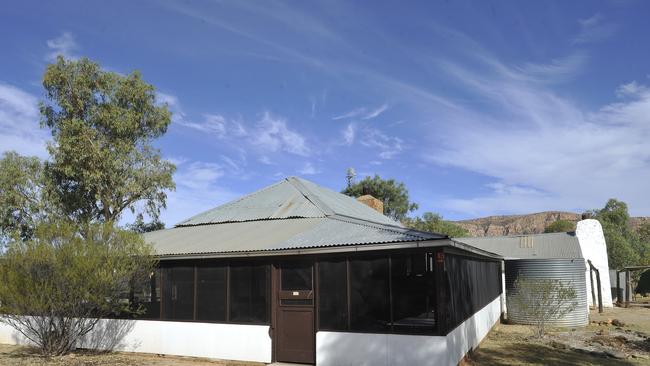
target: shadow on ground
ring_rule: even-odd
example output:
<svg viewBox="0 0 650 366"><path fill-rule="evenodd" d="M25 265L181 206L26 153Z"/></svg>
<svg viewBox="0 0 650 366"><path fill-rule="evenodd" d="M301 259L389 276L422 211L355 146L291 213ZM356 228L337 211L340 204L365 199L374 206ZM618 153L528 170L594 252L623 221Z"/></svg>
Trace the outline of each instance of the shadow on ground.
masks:
<svg viewBox="0 0 650 366"><path fill-rule="evenodd" d="M481 347L469 356L468 365L520 365L524 364L529 365L564 365L568 366L581 365L607 365L618 366L637 365L640 363L629 360L623 360L606 357L596 356L580 352L567 349L558 349L547 345L535 343L514 342L498 346Z"/></svg>

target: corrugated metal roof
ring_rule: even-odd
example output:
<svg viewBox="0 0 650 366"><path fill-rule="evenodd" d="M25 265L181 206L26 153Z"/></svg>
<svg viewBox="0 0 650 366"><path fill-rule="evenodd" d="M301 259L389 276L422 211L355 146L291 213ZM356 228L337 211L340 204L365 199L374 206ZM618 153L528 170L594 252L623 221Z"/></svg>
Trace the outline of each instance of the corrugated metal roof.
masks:
<svg viewBox="0 0 650 366"><path fill-rule="evenodd" d="M448 238L442 235L406 229L394 221L352 198L322 187L303 179L291 177L236 200L183 221L174 228L144 234L145 240L153 245L157 256L199 256L213 254L259 252L372 244L405 243Z"/></svg>
<svg viewBox="0 0 650 366"><path fill-rule="evenodd" d="M313 199L313 197L320 201L335 214L340 215L357 218L369 221L390 225L402 226L401 224L393 220L351 197L320 186L312 182L299 178L292 178L306 188L308 197Z"/></svg>
<svg viewBox="0 0 650 366"><path fill-rule="evenodd" d="M445 236L430 233L420 232L398 227L367 222L336 216L322 218L297 218L281 220L266 220L190 226L185 226L145 233L143 239L153 245L157 255L162 256L195 255L214 253L223 253L273 251L292 249L313 248L367 244L410 242L445 238Z"/></svg>
<svg viewBox="0 0 650 366"><path fill-rule="evenodd" d="M152 244L157 254L162 256L167 255L217 253L258 250L268 250L276 247L290 238L319 224L324 218L307 218L303 219L283 220L272 220L204 225L185 227L179 227L151 232L144 234L144 239Z"/></svg>
<svg viewBox="0 0 650 366"><path fill-rule="evenodd" d="M295 177L289 177L275 184L213 209L207 211L181 222L176 226L184 226L274 219L301 218L321 218L337 214L389 225L402 226L396 222L352 198L342 194L319 186L306 180Z"/></svg>
<svg viewBox="0 0 650 366"><path fill-rule="evenodd" d="M464 243L489 252L498 254L507 259L525 259L570 258L583 258L578 239L574 233L549 233L547 234L521 235L513 236L477 237L453 238L453 240Z"/></svg>

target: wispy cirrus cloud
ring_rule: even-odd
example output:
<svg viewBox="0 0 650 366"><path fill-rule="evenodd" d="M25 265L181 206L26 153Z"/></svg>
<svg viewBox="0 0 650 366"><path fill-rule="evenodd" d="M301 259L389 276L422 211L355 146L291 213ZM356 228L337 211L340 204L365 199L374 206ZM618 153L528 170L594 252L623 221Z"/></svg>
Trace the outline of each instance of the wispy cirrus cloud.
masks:
<svg viewBox="0 0 650 366"><path fill-rule="evenodd" d="M223 166L213 162L191 161L193 162L181 163L178 171L175 175L175 180L180 185L193 190L202 190L204 191L225 174Z"/></svg>
<svg viewBox="0 0 650 366"><path fill-rule="evenodd" d="M268 112L264 112L263 117L256 123L256 132L251 141L257 146L264 150L275 152L282 151L301 156L308 156L312 153L306 142L306 138L301 134L289 128L287 120L283 117L275 116Z"/></svg>
<svg viewBox="0 0 650 366"><path fill-rule="evenodd" d="M167 93L158 91L156 94L156 101L161 104L167 104L168 108L173 112L176 112L183 115L183 114L178 97L172 94Z"/></svg>
<svg viewBox="0 0 650 366"><path fill-rule="evenodd" d="M227 133L227 122L226 118L220 115L212 114L204 114L202 122L195 122L182 120L178 122L180 124L186 127L194 129L203 132L215 135L219 138L225 137Z"/></svg>
<svg viewBox="0 0 650 366"><path fill-rule="evenodd" d="M258 158L258 160L259 162L266 165L272 165L274 164L272 160L267 156L265 155L263 155Z"/></svg>
<svg viewBox="0 0 650 366"><path fill-rule="evenodd" d="M352 122L353 123L350 123L344 128L342 132L343 144L349 146L353 144L355 140L357 128L356 124Z"/></svg>
<svg viewBox="0 0 650 366"><path fill-rule="evenodd" d="M404 142L400 137L390 136L378 129L369 127L365 127L359 132L361 133L360 140L360 144L366 147L378 149L379 151L378 156L383 159L391 159L393 158L404 150Z"/></svg>
<svg viewBox="0 0 650 366"><path fill-rule="evenodd" d="M48 134L44 130L40 129L39 123L40 115L38 109L38 98L35 96L13 85L0 82L0 152L12 150L16 151L21 154L37 156L43 158L48 156L45 145L49 138Z"/></svg>
<svg viewBox="0 0 650 366"><path fill-rule="evenodd" d="M583 70L589 58L586 52L580 51L575 51L567 56L554 59L546 63L526 63L516 69L520 73L519 78L524 80L547 83L550 82L563 82L571 79Z"/></svg>
<svg viewBox="0 0 650 366"><path fill-rule="evenodd" d="M386 104L384 104L372 110L368 111L368 113L364 116L361 118L366 120L373 119L377 117L387 110L390 107Z"/></svg>
<svg viewBox="0 0 650 366"><path fill-rule="evenodd" d="M235 23L225 12L200 10L197 6L170 2L167 7L178 14L195 19L230 33L256 45L255 56L248 51L247 56L254 56L290 64L300 64L311 68L322 74L337 77L344 76L363 80L364 86L376 91L382 97L426 106L439 105L448 108L456 108L455 102L443 94L424 86L419 83L388 75L368 66L376 64L376 58L362 51L358 44L350 41L349 35L342 34L334 24L323 21L323 18L304 11L275 2L252 6L240 2L228 5L242 17ZM358 118L372 119L377 117L388 109L388 105L375 108L361 107L333 117L333 119ZM330 52L323 54L316 52L313 47L304 47L304 44L321 44L320 48L335 49L342 57L332 58ZM296 37L304 42L288 42L277 38L282 34L292 39ZM310 101L312 116L317 112L313 97ZM268 27L275 29L278 33L268 33ZM394 46L398 45L400 41L392 40ZM381 34L385 41L386 35Z"/></svg>
<svg viewBox="0 0 650 366"><path fill-rule="evenodd" d="M344 119L354 118L359 116L366 112L366 108L364 107L359 107L361 108L356 108L354 109L339 115L332 117L333 120L337 120Z"/></svg>
<svg viewBox="0 0 650 366"><path fill-rule="evenodd" d="M162 104L166 104L172 113L172 122L182 126L188 128L214 135L219 138L232 137L242 137L247 136L248 132L242 121L238 118L227 118L223 115L211 113L204 113L199 121L188 118L182 107L180 100L177 96L169 93L158 92L156 96L157 102Z"/></svg>
<svg viewBox="0 0 650 366"><path fill-rule="evenodd" d="M405 146L403 140L398 137L390 135L378 128L372 127L366 123L349 122L346 127L342 129L338 145L351 146L357 142L360 146L377 151L377 156L383 159L391 159L395 157L403 151Z"/></svg>
<svg viewBox="0 0 650 366"><path fill-rule="evenodd" d="M55 38L47 40L46 44L50 51L45 55L45 61L51 62L56 61L56 57L60 55L67 59L76 59L77 57L76 53L80 48L78 44L75 39L74 35L70 32L65 31L59 36Z"/></svg>
<svg viewBox="0 0 650 366"><path fill-rule="evenodd" d="M578 22L580 26L580 32L571 40L575 44L584 44L596 42L604 40L612 36L616 31L616 26L612 23L608 23L602 14L597 13L590 17L585 19L580 19Z"/></svg>
<svg viewBox="0 0 650 366"><path fill-rule="evenodd" d="M467 215L477 215L548 210L553 209L579 210L597 207L613 196L636 204L631 210L650 211L650 201L644 198L643 188L650 179L650 151L646 143L650 137L650 93L645 85L633 81L620 86L615 92L622 100L604 105L594 110L585 110L572 100L557 93L546 84L520 77L521 69L503 64L494 59L487 64L513 72L491 72L479 71L460 64L444 63L444 72L477 99L488 101L492 108L479 110L476 105L466 105L461 109L445 115L449 126L443 131L437 131L432 139L440 148L430 148L424 159L440 164L461 168L490 177L494 181L484 187L486 192L470 198L452 198L442 201L446 208Z"/></svg>
<svg viewBox="0 0 650 366"><path fill-rule="evenodd" d="M349 119L358 118L365 120L369 120L378 117L389 108L389 104L383 104L373 109L370 109L366 107L359 107L339 115L332 117L333 120Z"/></svg>
<svg viewBox="0 0 650 366"><path fill-rule="evenodd" d="M311 162L306 162L301 169L298 170L299 174L304 175L312 175L319 174L321 171L314 166Z"/></svg>
<svg viewBox="0 0 650 366"><path fill-rule="evenodd" d="M222 180L225 174L229 174L229 166L213 162L193 161L183 158L177 160L177 171L173 177L177 185L176 190L168 193L167 207L174 208L165 210L161 213L161 220L166 223L168 228L187 218L232 200L240 196L241 192L235 192L228 188Z"/></svg>
<svg viewBox="0 0 650 366"><path fill-rule="evenodd" d="M235 145L246 144L250 149L266 153L286 152L292 154L306 157L311 155L311 150L307 145L307 140L305 136L290 127L287 119L281 116L275 115L267 111L263 112L261 116L255 123L247 125L241 118L228 118L220 114L204 113L201 120L195 121L186 116L177 97L171 94L158 93L157 98L159 103L166 103L173 114L172 121L181 126L211 135ZM262 156L263 161L270 162L269 156Z"/></svg>
<svg viewBox="0 0 650 366"><path fill-rule="evenodd" d="M641 84L636 81L633 81L622 85L616 90L616 94L619 98L632 97L637 97L646 95L650 90L646 85Z"/></svg>
<svg viewBox="0 0 650 366"><path fill-rule="evenodd" d="M305 109L308 116L326 113L345 122L336 128L333 145L369 151L385 159L396 158L408 148L409 152L425 150L424 158L430 162L473 172L491 182L476 193L452 198L443 202L446 207L467 214L511 213L541 209L572 209L601 205L601 195L618 195L622 198L631 197L630 201L645 201L637 186L644 178L644 151L634 154L630 150L639 149L638 138L646 133L640 126L649 121L641 119L645 87L642 82L623 84L614 92L620 98L596 108L584 106L585 100L571 95L573 88L554 89L556 83L571 82L591 62L588 44L606 39L616 31L616 26L608 23L606 18L597 14L579 22L579 33L565 40L564 46L573 48L561 55L554 53L565 47L544 48L543 41L530 58L522 52L515 61L510 54L495 55L482 37L482 45L459 32L439 27L428 34L443 41L451 52L431 52L429 44L409 49L409 60L419 60L417 78L409 77L408 73L394 72L370 53L352 52L345 43L355 41L320 19L316 22L296 8L273 2L260 7L243 4L233 5L246 16L255 13L254 21L233 22L225 12L198 11L185 4L173 6L186 8L180 12L233 34L239 41L252 43L256 53L273 56L273 62L305 66L307 71L355 80L354 93L368 92L376 100L386 100L397 107L384 115L387 108L367 106L367 98L350 106L363 106L338 114L319 108L317 98L311 97ZM274 153L288 152L284 129L302 136L302 146L314 146L315 141L310 141L285 119L285 124L266 123L265 143L257 144L253 136L261 125L257 119L250 119L243 125L249 133L248 139L235 140L260 153L259 161L282 163ZM394 116L398 105L400 114L395 120L409 120L408 126L369 129L364 117ZM381 33L383 47L394 49L401 39ZM423 140L408 144L392 132L399 130L404 135L416 128L418 134L408 139ZM641 170L625 168L626 164L637 164ZM301 163L287 169L298 171ZM496 33L505 29L489 26ZM536 42L535 34L526 41ZM318 43L321 47L303 47ZM550 55L547 59L540 59L540 55ZM386 31L378 28L374 34ZM309 151L324 150L312 147ZM219 136L219 130L211 135Z"/></svg>

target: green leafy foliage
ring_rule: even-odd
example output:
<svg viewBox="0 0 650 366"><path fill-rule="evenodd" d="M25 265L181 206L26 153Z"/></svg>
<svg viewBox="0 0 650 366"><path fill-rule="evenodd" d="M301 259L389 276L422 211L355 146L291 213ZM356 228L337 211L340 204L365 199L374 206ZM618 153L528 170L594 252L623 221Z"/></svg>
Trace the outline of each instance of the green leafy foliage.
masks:
<svg viewBox="0 0 650 366"><path fill-rule="evenodd" d="M129 225L129 229L135 232L140 234L157 230L161 230L165 228L165 224L162 222L157 220L149 222L144 222L141 216L137 218L135 223Z"/></svg>
<svg viewBox="0 0 650 366"><path fill-rule="evenodd" d="M9 237L16 235L24 239L31 237L36 223L40 221L46 216L45 183L43 177L43 164L37 157L23 157L14 152L5 152L0 160L0 232L1 242L6 243Z"/></svg>
<svg viewBox="0 0 650 366"><path fill-rule="evenodd" d="M172 178L175 166L161 159L160 152L152 147L153 140L164 134L170 122L170 114L166 106L156 104L154 88L143 81L137 71L127 76L102 70L97 64L85 59L69 61L59 57L56 63L48 66L43 81L47 99L41 103L42 126L51 129L53 140L47 147L51 157L47 162L6 152L0 161L0 244L7 246L0 249L0 320L12 326L39 347L45 355L65 354L104 317L117 314L124 315L141 311L129 304L129 291L148 281L154 267L151 248L143 242L138 232L164 227L158 220L160 209L165 207L166 191L175 188ZM121 230L113 227L127 208L138 215L132 230ZM153 220L145 225L143 215Z"/></svg>
<svg viewBox="0 0 650 366"><path fill-rule="evenodd" d="M50 223L37 226L32 240L12 240L0 263L0 320L12 326L39 347L45 355L60 355L69 352L81 338L91 330L100 318L112 315L138 312L127 301L132 282L143 283L157 265L152 259L152 250L137 233L113 228L110 224L99 224L85 225L79 228L69 223Z"/></svg>
<svg viewBox="0 0 650 366"><path fill-rule="evenodd" d="M384 205L384 214L392 218L397 221L400 221L406 217L407 213L417 209L418 205L410 201L408 191L404 183L395 181L394 179L383 179L376 174L374 177L366 177L362 180L356 183L351 185L342 191L343 194L354 197L358 197L368 194L382 201Z"/></svg>
<svg viewBox="0 0 650 366"><path fill-rule="evenodd" d="M602 209L587 212L601 223L606 241L610 268L614 268L619 269L625 266L637 265L645 263L648 263L650 252L650 242L644 239L632 229L629 222L630 218L627 205L626 203L615 199L610 199Z"/></svg>
<svg viewBox="0 0 650 366"><path fill-rule="evenodd" d="M557 220L546 227L544 231L546 233L571 232L572 232L576 230L576 223L566 220Z"/></svg>
<svg viewBox="0 0 650 366"><path fill-rule="evenodd" d="M159 151L152 146L152 140L161 136L166 132L171 116L166 105L157 105L154 87L144 82L137 71L127 75L102 70L99 65L85 58L75 61L58 58L56 63L48 65L43 79L47 99L41 104L42 125L51 130L53 141L48 147L52 162L47 163L45 171L53 193L57 197L63 211L71 218L81 222L99 221L104 222L117 221L125 209L135 210L142 206L146 214L154 220L158 218L160 209L165 207L167 191L175 188L172 176L175 169L174 165L162 159Z"/></svg>
<svg viewBox="0 0 650 366"><path fill-rule="evenodd" d="M458 237L469 236L469 231L458 225L448 221L443 220L443 217L438 214L427 212L420 217L407 218L402 221L406 226L413 229L447 235L450 237Z"/></svg>
<svg viewBox="0 0 650 366"><path fill-rule="evenodd" d="M637 231L639 246L639 254L641 258L641 264L646 265L650 265L650 222L648 222L643 224L639 227Z"/></svg>
<svg viewBox="0 0 650 366"><path fill-rule="evenodd" d="M536 328L536 335L541 338L544 336L546 327L571 312L575 310L578 305L576 290L569 284L559 280L551 279L530 279L523 277L519 277L515 282L513 288L513 293L510 297L508 307L512 309L511 311L524 315L527 319L531 319Z"/></svg>

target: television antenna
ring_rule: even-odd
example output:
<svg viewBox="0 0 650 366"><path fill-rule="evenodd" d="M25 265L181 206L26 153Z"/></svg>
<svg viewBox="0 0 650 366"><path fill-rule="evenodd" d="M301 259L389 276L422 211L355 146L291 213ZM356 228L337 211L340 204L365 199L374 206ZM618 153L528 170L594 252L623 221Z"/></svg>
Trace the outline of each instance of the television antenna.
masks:
<svg viewBox="0 0 650 366"><path fill-rule="evenodd" d="M354 168L351 167L347 169L347 175L346 173L348 188L351 187L352 184L356 176L356 172Z"/></svg>

